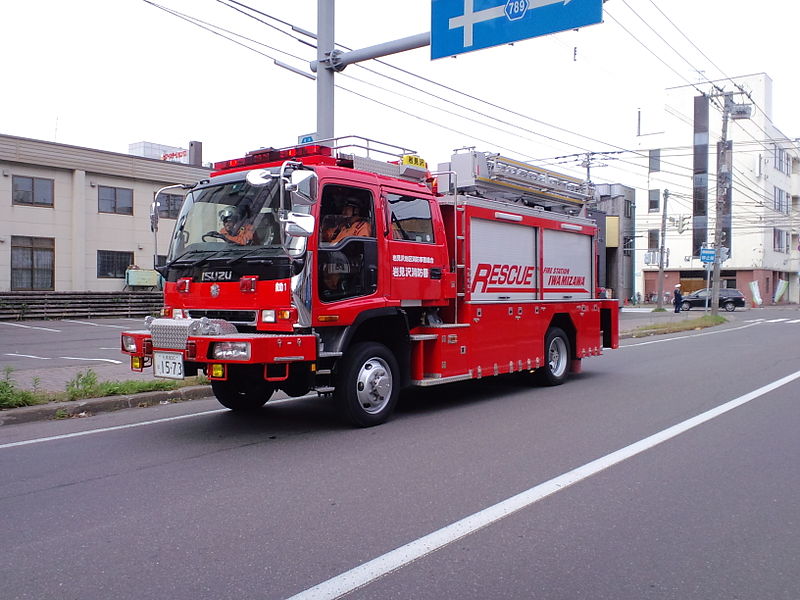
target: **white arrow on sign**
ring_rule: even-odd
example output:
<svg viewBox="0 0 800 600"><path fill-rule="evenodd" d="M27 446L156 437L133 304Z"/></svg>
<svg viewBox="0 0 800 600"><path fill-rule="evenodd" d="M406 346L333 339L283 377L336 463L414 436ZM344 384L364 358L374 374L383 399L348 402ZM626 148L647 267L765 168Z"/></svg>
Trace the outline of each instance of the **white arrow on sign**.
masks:
<svg viewBox="0 0 800 600"><path fill-rule="evenodd" d="M506 16L504 11L505 5L501 5L476 12L474 10L474 0L464 0L464 14L457 17L450 18L448 26L450 30L463 26L463 46L466 48L473 45L473 27L475 24L492 20ZM534 9L553 4L560 4L567 5L572 0L528 0L528 10Z"/></svg>

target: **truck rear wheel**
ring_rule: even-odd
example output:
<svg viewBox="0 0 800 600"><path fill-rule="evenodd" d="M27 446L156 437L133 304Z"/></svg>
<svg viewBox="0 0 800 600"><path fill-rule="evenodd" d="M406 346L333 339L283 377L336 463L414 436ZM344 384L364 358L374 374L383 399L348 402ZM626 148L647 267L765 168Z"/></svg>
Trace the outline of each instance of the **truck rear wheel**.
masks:
<svg viewBox="0 0 800 600"><path fill-rule="evenodd" d="M555 327L551 327L548 331L545 340L544 351L545 349L544 365L536 370L536 377L539 383L546 385L553 386L562 384L567 378L571 355L569 339L566 334L561 328Z"/></svg>
<svg viewBox="0 0 800 600"><path fill-rule="evenodd" d="M239 378L234 373L232 378L225 381L211 381L211 388L220 404L226 408L240 412L255 411L265 405L275 391L275 387L267 381L259 381L254 378L244 376Z"/></svg>
<svg viewBox="0 0 800 600"><path fill-rule="evenodd" d="M340 365L335 393L335 400L346 419L353 424L362 427L374 426L385 422L391 415L397 402L398 394L399 369L395 358L388 348L378 343L368 342L354 345L343 359Z"/></svg>

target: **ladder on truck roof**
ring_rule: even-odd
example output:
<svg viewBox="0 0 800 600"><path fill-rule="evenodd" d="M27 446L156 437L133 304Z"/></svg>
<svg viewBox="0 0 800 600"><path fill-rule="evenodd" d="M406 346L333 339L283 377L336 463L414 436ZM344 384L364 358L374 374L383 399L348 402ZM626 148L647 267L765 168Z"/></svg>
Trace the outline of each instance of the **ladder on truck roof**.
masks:
<svg viewBox="0 0 800 600"><path fill-rule="evenodd" d="M439 164L438 175L439 191L473 194L488 199L540 208L563 214L575 215L594 197L594 186L589 182L495 154L471 150L453 154L449 163Z"/></svg>

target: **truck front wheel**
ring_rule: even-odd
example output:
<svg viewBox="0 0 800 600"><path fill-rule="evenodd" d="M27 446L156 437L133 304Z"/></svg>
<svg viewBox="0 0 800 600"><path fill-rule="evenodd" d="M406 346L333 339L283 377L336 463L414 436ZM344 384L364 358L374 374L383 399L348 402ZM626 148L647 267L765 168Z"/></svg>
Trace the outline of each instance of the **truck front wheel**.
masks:
<svg viewBox="0 0 800 600"><path fill-rule="evenodd" d="M272 384L243 369L240 371L231 369L229 373L229 379L224 381L211 381L212 391L219 402L224 406L234 411L239 411L243 412L256 410L265 404L276 390Z"/></svg>
<svg viewBox="0 0 800 600"><path fill-rule="evenodd" d="M391 415L397 402L398 394L399 369L395 357L384 345L372 342L355 344L343 359L340 365L335 393L335 399L344 416L353 424L362 427L374 426L385 422Z"/></svg>

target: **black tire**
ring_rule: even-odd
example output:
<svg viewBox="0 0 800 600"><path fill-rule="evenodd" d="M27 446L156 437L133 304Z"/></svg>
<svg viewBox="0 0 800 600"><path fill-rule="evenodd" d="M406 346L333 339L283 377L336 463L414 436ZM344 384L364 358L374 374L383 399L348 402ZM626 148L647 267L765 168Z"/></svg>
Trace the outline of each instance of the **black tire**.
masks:
<svg viewBox="0 0 800 600"><path fill-rule="evenodd" d="M736 308L734 303L732 301L728 301L724 303L723 307L725 311L729 312L733 312Z"/></svg>
<svg viewBox="0 0 800 600"><path fill-rule="evenodd" d="M211 381L212 391L219 402L225 407L238 412L250 412L261 408L271 397L275 390L275 386L259 377L260 369L243 370L236 370L232 366L229 370L229 379L224 381Z"/></svg>
<svg viewBox="0 0 800 600"><path fill-rule="evenodd" d="M544 365L535 371L537 382L543 385L554 386L564 383L568 376L571 358L571 351L569 339L565 332L559 327L551 327L547 333L544 346Z"/></svg>
<svg viewBox="0 0 800 600"><path fill-rule="evenodd" d="M397 402L399 391L399 369L396 359L386 346L374 342L356 343L346 354L339 365L334 396L336 402L341 413L350 423L360 427L369 427L384 423L392 414Z"/></svg>
<svg viewBox="0 0 800 600"><path fill-rule="evenodd" d="M690 303L686 301L683 301L681 305L681 310L684 311L689 311L691 307Z"/></svg>

